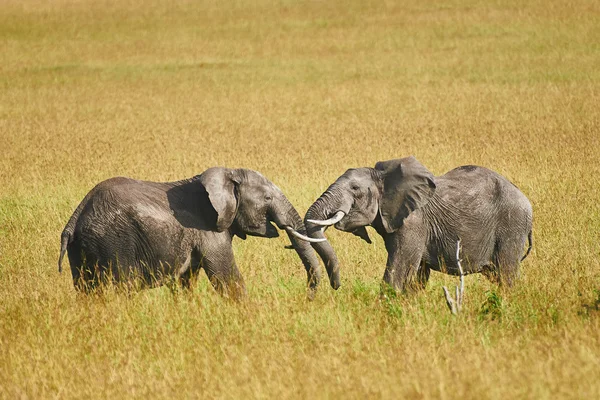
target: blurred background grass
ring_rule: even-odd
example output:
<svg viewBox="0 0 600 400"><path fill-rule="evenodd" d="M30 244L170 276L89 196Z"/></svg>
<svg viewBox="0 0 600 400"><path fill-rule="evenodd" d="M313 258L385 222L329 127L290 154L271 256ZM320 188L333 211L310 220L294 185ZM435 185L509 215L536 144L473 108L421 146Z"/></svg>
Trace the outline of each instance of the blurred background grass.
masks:
<svg viewBox="0 0 600 400"><path fill-rule="evenodd" d="M592 398L600 396L599 250L600 214L598 181L600 149L600 4L596 1L431 1L253 1L5 1L0 4L0 369L0 396L5 398L92 397L264 397L555 398ZM234 241L234 250L249 290L249 300L240 306L218 298L201 275L193 294L173 297L167 289L84 298L75 295L69 274L58 275L56 265L60 232L79 201L99 181L117 175L160 181L188 178L214 165L258 169L280 187L301 213L345 170L412 154L438 176L460 164L480 164L511 178L533 202L535 251L523 264L521 285L505 294L479 276L466 277L466 302L462 314L453 319L445 307L440 286L455 284L457 279L434 273L426 291L414 297L379 301L378 292L387 254L379 236L370 247L355 237L331 230L327 233L342 262L342 288L335 293L324 283L314 303L305 302L305 273L295 254L283 249L286 239Z"/></svg>

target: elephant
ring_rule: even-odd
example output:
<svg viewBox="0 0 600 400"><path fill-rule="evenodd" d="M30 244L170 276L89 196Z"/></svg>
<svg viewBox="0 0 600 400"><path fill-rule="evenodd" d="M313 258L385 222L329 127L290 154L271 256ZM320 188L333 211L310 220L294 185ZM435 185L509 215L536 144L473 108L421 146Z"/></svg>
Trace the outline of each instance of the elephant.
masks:
<svg viewBox="0 0 600 400"><path fill-rule="evenodd" d="M127 286L133 283L141 288L154 287L171 282L179 282L183 288L189 288L191 280L200 269L204 270L215 289L224 296L236 299L246 296L245 284L234 259L232 241L234 236L244 239L249 235L270 238L279 236L276 226L286 231L307 272L309 293L314 293L320 280L319 262L309 242L315 240L307 237L301 217L279 188L258 172L254 170L213 167L192 178L174 182L155 182L116 177L101 182L88 193L76 209L63 230L58 265L61 273L63 257L67 251L74 285L78 291L88 292L102 283L123 283Z"/></svg>
<svg viewBox="0 0 600 400"><path fill-rule="evenodd" d="M410 157L378 162L374 168L367 167L347 170L309 207L304 220L308 235L313 238L324 238L324 230L332 225L339 230L352 233L371 243L366 227L370 225L383 238L388 255L382 289L386 286L396 293L414 292L425 288L432 270L460 276L459 262L456 256L459 238L461 242L464 274L481 273L500 286L511 287L518 276L520 263L530 252L533 244L532 233L533 212L529 200L515 185L499 174L483 167L468 165L462 166L436 177L414 157ZM312 243L324 263L332 286L335 290L340 287L339 264L336 254L329 242ZM526 239L529 243L525 253Z"/></svg>

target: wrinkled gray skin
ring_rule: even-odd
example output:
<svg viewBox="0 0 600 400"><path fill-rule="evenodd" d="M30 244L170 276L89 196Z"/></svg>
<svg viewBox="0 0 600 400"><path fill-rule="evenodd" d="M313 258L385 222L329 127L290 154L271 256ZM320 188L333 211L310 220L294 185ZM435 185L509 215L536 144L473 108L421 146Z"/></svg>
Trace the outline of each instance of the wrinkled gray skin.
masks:
<svg viewBox="0 0 600 400"><path fill-rule="evenodd" d="M465 274L481 272L497 283L512 286L518 275L519 265L529 252L532 244L532 207L523 193L504 177L483 167L471 166L459 167L436 178L412 156L407 158L378 162L374 168L350 169L335 181L307 211L305 224L309 237L324 237L321 228L307 220L324 220L343 210L345 216L334 226L339 230L350 232L371 243L365 227L370 225L383 237L388 254L388 258L383 280L398 292L424 288L432 270L458 275L456 256L457 240L461 239L463 267ZM337 289L340 285L338 258L329 242L312 244L325 264L332 288ZM527 253L523 256L527 238L529 242Z"/></svg>
<svg viewBox="0 0 600 400"><path fill-rule="evenodd" d="M233 235L244 239L249 235L271 238L279 236L273 222L280 228L290 227L299 232L306 234L301 217L281 191L258 172L242 169L216 168L209 169L194 178L175 182L163 183L143 181L120 177L106 180L92 189L77 208L62 232L59 272L65 251L68 255L75 287L85 292L110 279L114 282L124 283L135 281L143 287L158 286L175 278L185 287L189 287L191 278L202 268L218 292L234 298L244 296L246 292L244 281L236 265L232 248ZM310 296L319 283L320 273L318 260L309 243L287 234L307 270Z"/></svg>

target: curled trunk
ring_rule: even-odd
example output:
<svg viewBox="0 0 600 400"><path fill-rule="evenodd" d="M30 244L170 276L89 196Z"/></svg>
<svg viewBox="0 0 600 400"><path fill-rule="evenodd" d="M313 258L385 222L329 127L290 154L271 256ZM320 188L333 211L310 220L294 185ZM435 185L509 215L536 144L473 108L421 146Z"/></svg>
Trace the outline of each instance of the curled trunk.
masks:
<svg viewBox="0 0 600 400"><path fill-rule="evenodd" d="M309 292L308 295L311 300L313 298L321 278L321 274L319 262L310 243L299 239L286 230L286 232L293 246L301 260L307 272L307 276ZM271 217L280 229L284 229L288 227L303 235L307 235L306 229L300 216L293 206L282 193L273 204L271 211Z"/></svg>
<svg viewBox="0 0 600 400"><path fill-rule="evenodd" d="M307 212L304 220L308 236L314 238L324 238L322 227L307 220L325 220L329 218L331 213L339 210L332 210L328 205L327 196L327 191L318 199L312 205ZM330 282L332 289L337 289L340 287L339 262L335 252L329 242L327 241L320 243L313 243L312 245L322 259L329 277Z"/></svg>

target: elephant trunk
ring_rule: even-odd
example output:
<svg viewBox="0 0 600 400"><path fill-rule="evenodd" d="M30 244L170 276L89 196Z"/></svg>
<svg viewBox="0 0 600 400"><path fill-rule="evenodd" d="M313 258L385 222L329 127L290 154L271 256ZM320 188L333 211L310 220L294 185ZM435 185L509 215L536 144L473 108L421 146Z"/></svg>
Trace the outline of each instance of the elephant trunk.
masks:
<svg viewBox="0 0 600 400"><path fill-rule="evenodd" d="M309 242L297 238L293 233L294 231L306 236L306 229L300 216L294 207L284 195L281 193L273 202L270 212L271 218L280 229L285 229L291 242L307 271L308 285L309 290L308 296L311 301L315 294L321 278L321 272L319 262Z"/></svg>
<svg viewBox="0 0 600 400"><path fill-rule="evenodd" d="M323 195L314 202L307 212L304 221L308 236L314 238L324 238L323 227L308 220L326 220L341 210L347 212L350 207L335 206L342 203L336 194L333 185ZM332 288L337 290L340 286L339 263L337 256L330 243L328 241L320 243L313 243L312 245L322 259L329 277L330 283Z"/></svg>

